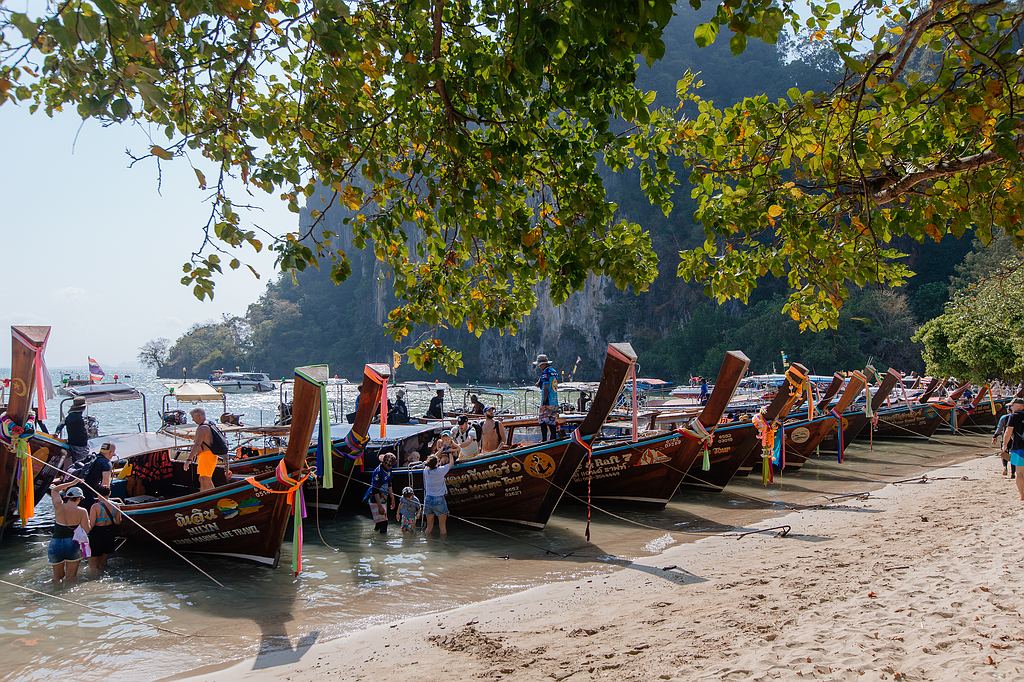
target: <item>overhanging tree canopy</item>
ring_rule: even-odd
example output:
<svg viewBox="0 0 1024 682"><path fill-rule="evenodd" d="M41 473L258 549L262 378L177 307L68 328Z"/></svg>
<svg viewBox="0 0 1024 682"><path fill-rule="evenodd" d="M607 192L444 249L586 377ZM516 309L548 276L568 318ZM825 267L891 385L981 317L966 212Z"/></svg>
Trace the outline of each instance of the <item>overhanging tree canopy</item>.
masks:
<svg viewBox="0 0 1024 682"><path fill-rule="evenodd" d="M786 277L791 291L785 310L807 330L833 326L851 285L901 285L911 273L890 243L898 237L938 240L973 229L986 244L997 229L1010 235L1018 247L1024 242L1022 162L1024 148L1022 24L1024 8L1020 2L861 0L845 11L837 2L811 4L811 16L804 21L789 12L792 26L841 56L846 69L835 88L829 93L802 92L795 87L778 102L759 95L720 110L691 92L688 78L681 82L681 97L700 112L674 123L679 152L690 168L698 219L708 234L703 248L682 252L678 274L704 284L708 294L722 301L732 298L746 300L762 276ZM734 22L720 12L716 20L696 29L698 43L713 40L721 23L735 30Z"/></svg>

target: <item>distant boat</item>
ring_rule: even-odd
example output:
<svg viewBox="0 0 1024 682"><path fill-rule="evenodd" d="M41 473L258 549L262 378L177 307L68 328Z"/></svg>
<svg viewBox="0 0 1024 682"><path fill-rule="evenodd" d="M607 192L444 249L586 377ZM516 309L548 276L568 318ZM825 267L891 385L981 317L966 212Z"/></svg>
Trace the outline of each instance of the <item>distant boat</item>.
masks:
<svg viewBox="0 0 1024 682"><path fill-rule="evenodd" d="M221 374L208 383L223 393L236 393L267 392L275 390L275 386L266 373L254 372L233 372Z"/></svg>

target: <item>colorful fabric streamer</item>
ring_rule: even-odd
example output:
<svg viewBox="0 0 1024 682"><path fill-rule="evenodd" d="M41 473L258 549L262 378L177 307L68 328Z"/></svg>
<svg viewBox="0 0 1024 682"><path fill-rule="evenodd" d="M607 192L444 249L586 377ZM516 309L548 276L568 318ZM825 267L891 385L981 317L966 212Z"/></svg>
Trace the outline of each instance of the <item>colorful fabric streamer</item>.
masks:
<svg viewBox="0 0 1024 682"><path fill-rule="evenodd" d="M265 486L253 477L249 477L245 480L255 488L271 494L287 494L286 503L293 507L292 570L296 576L301 572L302 560L303 526L302 521L307 515L302 487L309 476L308 472L298 479L292 477L288 474L285 462L281 460L274 471L277 482L287 487L283 489L275 489Z"/></svg>
<svg viewBox="0 0 1024 682"><path fill-rule="evenodd" d="M317 471L320 475L322 488L329 489L333 488L333 457L327 455L327 449L333 447L330 435L330 427L327 388L326 384L322 384L320 388L320 426L317 447Z"/></svg>
<svg viewBox="0 0 1024 682"><path fill-rule="evenodd" d="M713 440L714 434L713 430L709 431L698 419L693 419L687 427L680 427L677 431L684 436L701 442L702 456L702 471L710 471L710 448Z"/></svg>

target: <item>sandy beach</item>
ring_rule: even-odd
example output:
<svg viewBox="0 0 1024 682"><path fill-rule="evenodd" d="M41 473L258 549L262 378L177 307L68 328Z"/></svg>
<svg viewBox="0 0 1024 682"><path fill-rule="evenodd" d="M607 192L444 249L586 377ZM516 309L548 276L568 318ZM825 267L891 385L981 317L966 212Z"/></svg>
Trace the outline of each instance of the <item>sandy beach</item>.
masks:
<svg viewBox="0 0 1024 682"><path fill-rule="evenodd" d="M1024 509L1011 482L1000 477L996 457L984 457L930 472L924 482L894 485L823 508L800 510L756 525L791 527L785 538L776 531L739 538L730 533L679 546L596 577L553 584L444 612L374 627L299 651L274 652L224 668L196 671L196 679L397 679L630 680L714 678L719 679L1020 679L1024 674L1024 632L1021 615L1024 592Z"/></svg>

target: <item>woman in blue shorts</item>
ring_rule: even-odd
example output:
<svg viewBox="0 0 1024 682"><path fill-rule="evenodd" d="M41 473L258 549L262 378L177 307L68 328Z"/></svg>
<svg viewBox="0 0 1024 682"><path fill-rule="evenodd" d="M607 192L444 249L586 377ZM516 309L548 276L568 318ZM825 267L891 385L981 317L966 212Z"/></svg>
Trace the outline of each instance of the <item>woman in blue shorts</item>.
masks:
<svg viewBox="0 0 1024 682"><path fill-rule="evenodd" d="M88 512L79 506L84 495L82 489L76 485L80 480L75 479L61 485L51 485L50 490L55 519L52 536L47 549L48 559L53 571L53 584L70 583L76 579L80 562L82 558L82 552L79 543L74 537L75 530L80 526L87 534L91 528Z"/></svg>
<svg viewBox="0 0 1024 682"><path fill-rule="evenodd" d="M432 533L435 516L438 522L441 537L446 537L447 533L446 523L449 512L446 499L447 489L445 481L445 477L452 467L451 456L446 454L442 455L445 463L440 465L438 456L431 454L426 461L423 472L424 488L424 496L423 511L426 521L425 533L429 537Z"/></svg>

